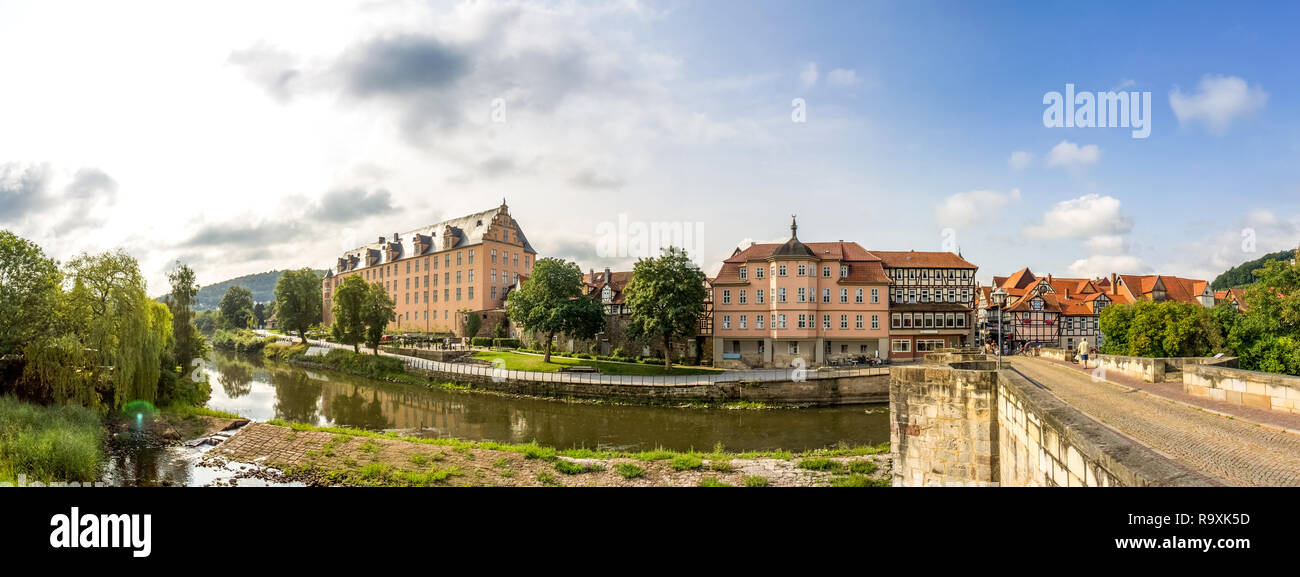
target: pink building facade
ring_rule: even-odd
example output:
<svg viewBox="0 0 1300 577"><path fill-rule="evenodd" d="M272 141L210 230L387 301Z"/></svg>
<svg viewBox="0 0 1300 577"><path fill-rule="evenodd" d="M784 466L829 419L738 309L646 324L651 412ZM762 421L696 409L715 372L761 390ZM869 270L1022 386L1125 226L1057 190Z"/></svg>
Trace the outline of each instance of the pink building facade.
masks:
<svg viewBox="0 0 1300 577"><path fill-rule="evenodd" d="M816 366L856 358L888 356L890 282L880 259L852 241L802 243L797 237L797 224L792 222L790 240L783 244L754 244L726 259L713 283L713 365L732 368Z"/></svg>

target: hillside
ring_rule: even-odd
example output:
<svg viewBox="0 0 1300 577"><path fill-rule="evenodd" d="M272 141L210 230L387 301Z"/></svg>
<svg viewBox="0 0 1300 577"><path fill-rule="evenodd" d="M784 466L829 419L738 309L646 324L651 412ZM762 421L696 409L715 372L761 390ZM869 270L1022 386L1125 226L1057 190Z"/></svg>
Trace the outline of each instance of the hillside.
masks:
<svg viewBox="0 0 1300 577"><path fill-rule="evenodd" d="M194 307L197 310L216 309L228 289L232 286L240 286L249 290L255 302L268 302L274 300L274 289L283 271L275 270L267 272L243 276L217 283L201 287L195 300ZM319 277L325 274L325 270L316 270Z"/></svg>
<svg viewBox="0 0 1300 577"><path fill-rule="evenodd" d="M1253 274L1254 270L1262 268L1269 261L1290 261L1295 255L1295 251L1285 250L1265 255L1257 259L1249 261L1228 270L1217 277L1211 284L1212 290L1223 290L1240 287L1254 282L1255 278Z"/></svg>

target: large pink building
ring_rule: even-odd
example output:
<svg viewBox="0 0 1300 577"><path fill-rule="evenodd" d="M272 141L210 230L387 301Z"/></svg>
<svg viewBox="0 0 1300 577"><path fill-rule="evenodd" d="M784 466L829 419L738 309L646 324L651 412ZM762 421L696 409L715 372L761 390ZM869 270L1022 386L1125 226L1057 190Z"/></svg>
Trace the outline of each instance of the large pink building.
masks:
<svg viewBox="0 0 1300 577"><path fill-rule="evenodd" d="M529 275L537 255L504 202L498 207L388 237L377 237L377 241L345 252L322 281L324 325L333 323L332 294L347 276L358 275L366 281L383 285L396 304L396 317L389 330L460 334L465 313L502 310L507 291L520 277Z"/></svg>
<svg viewBox="0 0 1300 577"><path fill-rule="evenodd" d="M890 281L881 259L852 241L802 243L797 237L797 223L791 222L791 237L785 244L754 244L726 259L713 283L713 349L715 366L739 368L748 367L789 367L800 358L806 367L851 357L888 356L889 294Z"/></svg>

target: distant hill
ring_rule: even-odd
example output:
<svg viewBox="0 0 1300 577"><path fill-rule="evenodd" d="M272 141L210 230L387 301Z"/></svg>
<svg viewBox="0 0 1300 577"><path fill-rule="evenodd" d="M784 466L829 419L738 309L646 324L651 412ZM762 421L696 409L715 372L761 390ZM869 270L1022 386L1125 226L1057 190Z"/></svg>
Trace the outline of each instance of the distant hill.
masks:
<svg viewBox="0 0 1300 577"><path fill-rule="evenodd" d="M1263 268L1268 261L1283 261L1288 262L1296 255L1294 250L1285 250L1265 255L1257 259L1249 261L1228 270L1217 277L1211 284L1212 290L1223 290L1241 287L1255 282L1256 278L1252 273L1257 269Z"/></svg>
<svg viewBox="0 0 1300 577"><path fill-rule="evenodd" d="M194 302L194 308L198 310L217 309L221 299L231 286L239 286L251 291L254 302L268 302L274 300L274 290L283 271L276 270L262 273L248 275L201 287ZM323 277L326 270L315 270L318 276Z"/></svg>

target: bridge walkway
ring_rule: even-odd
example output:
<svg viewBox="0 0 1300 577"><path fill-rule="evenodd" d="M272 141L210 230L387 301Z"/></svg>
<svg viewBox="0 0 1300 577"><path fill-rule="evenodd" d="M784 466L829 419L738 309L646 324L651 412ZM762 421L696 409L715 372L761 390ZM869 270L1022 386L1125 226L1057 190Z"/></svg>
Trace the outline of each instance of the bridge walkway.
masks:
<svg viewBox="0 0 1300 577"><path fill-rule="evenodd" d="M1046 388L1064 401L1102 423L1193 470L1229 485L1256 486L1300 486L1300 435L1240 419L1235 419L1108 381L1096 381L1087 373L1043 359L1017 357L1004 360L1026 377Z"/></svg>

